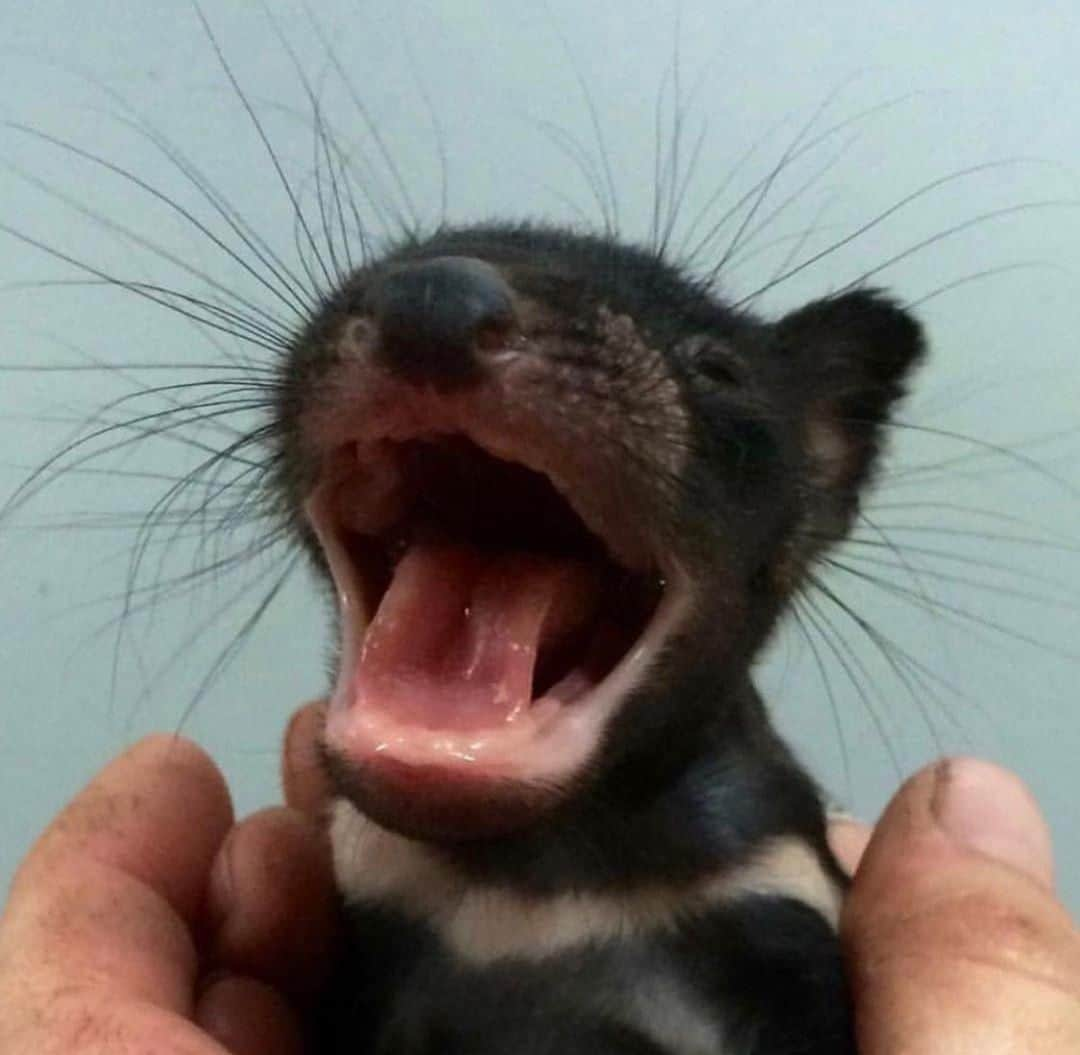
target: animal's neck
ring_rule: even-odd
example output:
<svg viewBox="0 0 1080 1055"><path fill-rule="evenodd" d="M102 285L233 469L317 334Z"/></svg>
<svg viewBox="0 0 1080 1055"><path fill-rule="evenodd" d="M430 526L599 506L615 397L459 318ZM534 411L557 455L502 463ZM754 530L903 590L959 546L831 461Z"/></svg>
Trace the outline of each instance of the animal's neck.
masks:
<svg viewBox="0 0 1080 1055"><path fill-rule="evenodd" d="M333 831L338 880L348 901L363 909L389 910L431 928L459 959L480 967L508 957L518 960L541 959L591 943L606 943L676 929L694 914L704 914L749 896L778 896L803 902L836 927L842 890L814 848L796 834L770 836L758 844L752 857L738 866L718 866L691 879L645 879L602 890L523 891L497 882L478 882L431 847L388 832L358 814L350 804L341 801L336 808Z"/></svg>

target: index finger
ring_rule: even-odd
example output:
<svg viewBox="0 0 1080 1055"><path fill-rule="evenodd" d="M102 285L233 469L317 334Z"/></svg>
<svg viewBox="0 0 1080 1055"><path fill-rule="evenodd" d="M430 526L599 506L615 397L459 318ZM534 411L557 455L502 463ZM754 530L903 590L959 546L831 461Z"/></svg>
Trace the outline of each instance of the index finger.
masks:
<svg viewBox="0 0 1080 1055"><path fill-rule="evenodd" d="M286 803L318 822L325 820L326 809L333 796L333 788L320 754L320 740L325 719L327 700L317 700L302 707L292 715L284 738L281 775Z"/></svg>
<svg viewBox="0 0 1080 1055"><path fill-rule="evenodd" d="M99 991L113 1000L128 997L184 1013L190 1010L198 965L190 929L202 908L207 875L216 852L232 822L232 808L224 781L208 757L194 745L173 736L145 739L105 768L65 809L41 837L15 876L8 906L0 922L0 997L17 985L20 1008L32 1004L45 1008L53 995Z"/></svg>

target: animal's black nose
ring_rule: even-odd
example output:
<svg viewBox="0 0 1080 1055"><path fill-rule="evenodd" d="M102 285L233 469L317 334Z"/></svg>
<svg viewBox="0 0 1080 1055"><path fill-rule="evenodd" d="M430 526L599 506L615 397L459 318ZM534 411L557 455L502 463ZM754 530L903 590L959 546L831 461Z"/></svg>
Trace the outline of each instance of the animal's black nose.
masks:
<svg viewBox="0 0 1080 1055"><path fill-rule="evenodd" d="M482 349L502 341L515 323L511 290L499 272L484 261L468 257L446 256L405 264L383 275L368 293L367 305L379 332L374 354L383 366L419 382L439 384L465 383L479 376Z"/></svg>

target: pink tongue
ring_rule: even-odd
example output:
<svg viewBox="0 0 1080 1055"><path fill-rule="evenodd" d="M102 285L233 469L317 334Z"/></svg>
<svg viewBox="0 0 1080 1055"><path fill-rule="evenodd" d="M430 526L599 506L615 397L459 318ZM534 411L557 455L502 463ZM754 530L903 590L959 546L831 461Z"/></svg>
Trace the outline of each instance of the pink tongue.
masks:
<svg viewBox="0 0 1080 1055"><path fill-rule="evenodd" d="M391 715L404 724L443 730L489 729L525 713L532 701L534 669L540 647L583 627L592 616L598 599L598 585L586 566L569 560L520 554L492 556L462 545L414 544L398 564L391 583L366 634L357 667L354 694L355 705Z"/></svg>

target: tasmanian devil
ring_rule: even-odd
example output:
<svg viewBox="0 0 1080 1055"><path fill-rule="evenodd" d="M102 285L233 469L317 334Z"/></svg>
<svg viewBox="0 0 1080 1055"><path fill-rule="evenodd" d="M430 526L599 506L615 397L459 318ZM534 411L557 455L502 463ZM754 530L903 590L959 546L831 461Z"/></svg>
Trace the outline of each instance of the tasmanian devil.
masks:
<svg viewBox="0 0 1080 1055"><path fill-rule="evenodd" d="M718 292L651 252L563 229L523 224L464 227L408 240L356 271L325 301L293 343L278 383L278 486L287 515L335 599L339 646L321 753L339 794L331 824L337 874L352 934L327 1010L323 1051L382 1055L836 1053L854 1050L835 925L845 882L827 847L820 793L773 731L751 677L751 663L820 555L846 534L873 471L891 408L924 349L919 324L880 291L866 289L824 298L772 322L727 306Z"/></svg>

